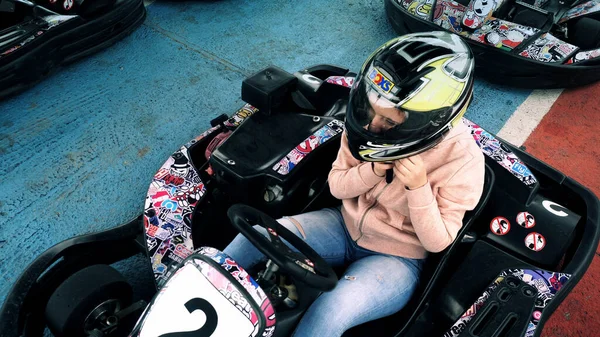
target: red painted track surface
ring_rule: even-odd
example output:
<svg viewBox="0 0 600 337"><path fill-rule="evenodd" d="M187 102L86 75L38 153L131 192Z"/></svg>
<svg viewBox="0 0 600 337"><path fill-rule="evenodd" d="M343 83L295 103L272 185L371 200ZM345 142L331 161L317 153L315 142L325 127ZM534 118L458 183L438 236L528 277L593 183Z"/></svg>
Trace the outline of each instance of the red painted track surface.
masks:
<svg viewBox="0 0 600 337"><path fill-rule="evenodd" d="M528 152L573 178L583 185L591 189L596 195L600 196L600 124L598 120L600 116L600 83L576 89L564 91L538 126L525 143ZM586 274L555 312L545 326L542 337L587 337L600 336L600 258L598 251Z"/></svg>

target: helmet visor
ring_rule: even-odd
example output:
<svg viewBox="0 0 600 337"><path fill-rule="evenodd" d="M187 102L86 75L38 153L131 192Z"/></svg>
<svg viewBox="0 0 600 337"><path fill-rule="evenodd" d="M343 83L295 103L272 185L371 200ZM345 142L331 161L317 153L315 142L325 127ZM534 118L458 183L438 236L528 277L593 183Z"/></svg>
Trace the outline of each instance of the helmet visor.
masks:
<svg viewBox="0 0 600 337"><path fill-rule="evenodd" d="M431 111L414 111L401 108L402 102L393 94L384 92L369 83L368 79L363 78L356 85L355 91L349 101L349 120L353 123L355 128L360 128L362 134L368 138L374 138L394 144L406 143L407 146L414 142L420 141L439 131L440 127L448 122L452 114L452 107L446 107Z"/></svg>

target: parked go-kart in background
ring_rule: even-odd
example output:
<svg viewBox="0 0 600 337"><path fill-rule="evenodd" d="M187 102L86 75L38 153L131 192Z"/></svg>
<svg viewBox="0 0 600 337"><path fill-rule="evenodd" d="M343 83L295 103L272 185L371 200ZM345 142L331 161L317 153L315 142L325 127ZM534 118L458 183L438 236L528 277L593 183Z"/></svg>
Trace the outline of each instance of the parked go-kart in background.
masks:
<svg viewBox="0 0 600 337"><path fill-rule="evenodd" d="M511 85L538 88L557 88L577 86L597 81L600 77L600 0L578 0L574 1L542 0L385 0L387 16L395 30L400 34L414 32L444 29L462 36L472 47L477 59L477 73L491 80Z"/></svg>
<svg viewBox="0 0 600 337"><path fill-rule="evenodd" d="M55 70L58 66L72 62L92 53L105 48L130 33L144 21L146 13L142 0L35 0L31 2L27 0L0 0L0 99L29 87Z"/></svg>

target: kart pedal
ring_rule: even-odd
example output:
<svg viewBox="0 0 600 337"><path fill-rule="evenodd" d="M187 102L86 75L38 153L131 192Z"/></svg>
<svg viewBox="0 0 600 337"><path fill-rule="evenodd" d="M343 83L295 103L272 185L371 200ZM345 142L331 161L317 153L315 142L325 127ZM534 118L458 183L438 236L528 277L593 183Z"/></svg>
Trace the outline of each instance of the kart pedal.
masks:
<svg viewBox="0 0 600 337"><path fill-rule="evenodd" d="M489 297L477 312L472 322L459 334L454 336L463 337L520 337L524 335L527 324L532 314L536 299L538 295L538 290L517 277L511 276L497 278L495 282L497 285L493 290L489 291L494 285L488 288Z"/></svg>

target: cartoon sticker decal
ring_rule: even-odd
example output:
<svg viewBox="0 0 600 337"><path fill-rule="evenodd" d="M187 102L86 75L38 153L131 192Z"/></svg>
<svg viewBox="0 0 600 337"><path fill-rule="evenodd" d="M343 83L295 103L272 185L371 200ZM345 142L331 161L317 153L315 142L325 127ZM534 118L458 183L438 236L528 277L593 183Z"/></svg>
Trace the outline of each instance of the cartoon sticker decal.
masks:
<svg viewBox="0 0 600 337"><path fill-rule="evenodd" d="M206 187L190 161L188 148L209 135L223 128L219 125L209 129L190 141L173 154L161 167L154 176L148 191L144 211L144 220L147 248L150 256L156 282L160 287L167 277L167 272L171 266L182 261L194 251L191 228L193 210L206 191ZM224 123L227 127L234 128L238 126L259 110L249 104L245 104Z"/></svg>
<svg viewBox="0 0 600 337"><path fill-rule="evenodd" d="M154 307L154 304L162 300L161 296L169 296L168 303L183 302L188 298L197 299L202 299L206 296L210 304L217 306L220 310L215 310L214 315L230 312L226 317L233 316L232 321L245 327L246 332L245 336L258 337L262 327L263 331L260 337L269 337L273 336L276 320L274 308L264 292L245 270L224 253L210 247L203 247L196 252L216 262L219 266L209 263L204 259L194 257L188 260L184 264L172 269L168 272L170 281L160 288L159 292L150 305L151 309L146 311L140 320L135 329L130 335L138 337L149 333L158 332L156 326L162 324L149 320L156 319L157 315L152 316L151 312L155 310L163 310L159 316L164 318L164 309L169 310L169 306L165 305ZM219 319L215 319L214 332L223 334L226 330L230 333L241 326L222 328L228 323ZM184 322L187 317L187 312L174 310L169 312L171 320L175 318L175 321ZM184 290L198 283L205 288L212 285L215 289L209 289L200 293L193 290ZM232 307L226 306L220 300L210 300L219 294L230 303ZM257 305L265 319L263 326L259 326L260 322L259 312L255 311ZM184 312L186 317L174 317ZM240 286L245 289L247 293L240 292ZM234 281L227 277L227 272L233 277ZM237 311L242 315L237 315Z"/></svg>
<svg viewBox="0 0 600 337"><path fill-rule="evenodd" d="M207 190L196 171L190 163L186 147L184 146L170 157L157 172L154 177L147 194L144 213L144 221L148 251L151 258L154 273L157 283L165 280L165 272L171 264L183 261L193 250L193 245L191 229L191 220L194 207Z"/></svg>
<svg viewBox="0 0 600 337"><path fill-rule="evenodd" d="M265 293L249 274L226 254L216 249L208 247L203 247L198 250L198 252L210 258L216 262L227 271L240 283L262 310L266 319L266 327L261 337L269 337L273 335L275 327L275 312L273 307ZM258 318L244 298L230 283L220 272L213 275L205 275L211 278L211 283L233 303L245 313L256 327L259 323ZM195 260L197 264L199 262L206 263L200 260ZM256 335L258 328L255 332L252 336ZM240 295L233 295L234 292Z"/></svg>
<svg viewBox="0 0 600 337"><path fill-rule="evenodd" d="M578 47L560 40L549 33L544 33L519 53L519 55L539 61L544 62L562 62L580 48Z"/></svg>
<svg viewBox="0 0 600 337"><path fill-rule="evenodd" d="M336 135L343 131L343 122L338 120L333 120L322 127L298 145L277 163L273 166L273 170L282 175L286 175L309 153Z"/></svg>
<svg viewBox="0 0 600 337"><path fill-rule="evenodd" d="M538 252L542 250L545 246L546 244L546 240L543 235L540 234L536 232L531 232L533 233L528 234L525 239L524 241L526 246L533 251Z"/></svg>
<svg viewBox="0 0 600 337"><path fill-rule="evenodd" d="M401 3L408 12L413 15L428 21L431 21L432 14L432 10L435 0L416 0L408 1L402 1Z"/></svg>
<svg viewBox="0 0 600 337"><path fill-rule="evenodd" d="M493 292L497 287L503 280L505 276L500 276L493 281L492 285L487 288L483 293L469 309L463 313L463 314L443 336L444 337L455 337L460 335L466 328L468 323L472 320L482 307Z"/></svg>
<svg viewBox="0 0 600 337"><path fill-rule="evenodd" d="M573 7L559 20L559 24L580 16L600 11L600 0L593 0L578 5Z"/></svg>
<svg viewBox="0 0 600 337"><path fill-rule="evenodd" d="M438 2L437 2L434 13L433 18L433 22L437 25L452 32L463 35L467 34L460 34L464 31L461 25L461 21L466 10L465 6L454 1L443 0Z"/></svg>
<svg viewBox="0 0 600 337"><path fill-rule="evenodd" d="M249 117L258 111L258 109L249 104L245 104L244 106L237 111L236 112L233 116L228 119L225 123L226 126L235 127L239 126L239 125Z"/></svg>
<svg viewBox="0 0 600 337"><path fill-rule="evenodd" d="M230 127L234 128L238 126L243 122L249 117L258 111L258 109L249 104L246 104L243 106L226 121L225 120L224 125ZM207 130L184 145L188 148L197 142L211 134L215 131L221 128L220 124L216 126L212 127Z"/></svg>
<svg viewBox="0 0 600 337"><path fill-rule="evenodd" d="M453 325L442 337L457 337L466 328L468 324L475 316L504 278L508 276L513 276L520 279L529 285L534 287L539 291L535 303L535 308L529 322L528 327L523 337L533 337L536 329L543 314L545 306L546 308L556 294L569 280L571 276L570 274L551 272L543 270L515 269L510 269L502 272L483 293L476 301Z"/></svg>
<svg viewBox="0 0 600 337"><path fill-rule="evenodd" d="M507 147L503 143L476 124L463 117L463 122L471 129L471 133L484 154L488 156L510 172L522 182L526 185L534 185L538 181L526 165Z"/></svg>
<svg viewBox="0 0 600 337"><path fill-rule="evenodd" d="M504 50L511 50L517 47L523 42L538 32L539 30L535 28L520 25L500 19L492 18L487 21L478 29L473 32L470 38L483 44L491 45Z"/></svg>
<svg viewBox="0 0 600 337"><path fill-rule="evenodd" d="M329 83L338 85L350 88L354 85L355 78L351 76L329 76L325 81Z"/></svg>
<svg viewBox="0 0 600 337"><path fill-rule="evenodd" d="M472 29L476 29L482 26L485 21L491 16L493 11L500 6L503 0L471 0L465 12L464 16L462 20L463 25L467 27Z"/></svg>
<svg viewBox="0 0 600 337"><path fill-rule="evenodd" d="M577 52L574 56L567 61L566 64L569 64L581 62L600 57L600 48L596 49L587 51L581 51Z"/></svg>
<svg viewBox="0 0 600 337"><path fill-rule="evenodd" d="M527 212L519 212L516 218L516 221L520 226L528 229L534 227L535 225L535 219L533 215Z"/></svg>
<svg viewBox="0 0 600 337"><path fill-rule="evenodd" d="M506 234L510 231L511 225L510 227L510 223L506 218L502 217L494 217L490 223L490 229L493 233L497 235L502 236Z"/></svg>

